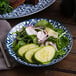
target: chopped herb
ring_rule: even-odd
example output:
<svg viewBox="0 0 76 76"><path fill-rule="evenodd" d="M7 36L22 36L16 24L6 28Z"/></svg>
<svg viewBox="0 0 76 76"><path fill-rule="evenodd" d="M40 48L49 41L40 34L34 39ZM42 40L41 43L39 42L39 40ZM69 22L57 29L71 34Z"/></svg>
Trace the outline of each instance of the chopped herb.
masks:
<svg viewBox="0 0 76 76"><path fill-rule="evenodd" d="M9 5L9 0L0 0L0 14L3 14L11 12L13 9L14 8Z"/></svg>

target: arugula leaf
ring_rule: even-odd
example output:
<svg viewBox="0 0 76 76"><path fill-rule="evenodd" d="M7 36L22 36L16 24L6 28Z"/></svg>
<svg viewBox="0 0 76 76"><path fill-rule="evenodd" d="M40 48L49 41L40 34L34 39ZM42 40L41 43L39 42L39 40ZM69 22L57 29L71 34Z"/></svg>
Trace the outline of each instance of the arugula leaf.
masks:
<svg viewBox="0 0 76 76"><path fill-rule="evenodd" d="M47 24L48 26L48 21L44 20L41 20L34 25L36 26L41 26L46 27Z"/></svg>
<svg viewBox="0 0 76 76"><path fill-rule="evenodd" d="M36 35L30 35L33 41L33 43L38 44L37 41L38 43L37 39L38 40Z"/></svg>
<svg viewBox="0 0 76 76"><path fill-rule="evenodd" d="M17 41L15 40L12 45L13 50L16 52L18 50L19 46L17 45Z"/></svg>
<svg viewBox="0 0 76 76"><path fill-rule="evenodd" d="M58 58L66 54L66 51L62 50L57 50L54 58Z"/></svg>
<svg viewBox="0 0 76 76"><path fill-rule="evenodd" d="M12 45L13 46L13 50L16 52L20 47L26 44L23 40L18 41L16 40L15 40Z"/></svg>
<svg viewBox="0 0 76 76"><path fill-rule="evenodd" d="M46 40L48 41L52 41L50 42L56 43L57 39L58 38L53 38L55 37L51 36Z"/></svg>
<svg viewBox="0 0 76 76"><path fill-rule="evenodd" d="M41 28L41 26L45 28L46 27L48 27L54 29L54 26L46 20L41 20L34 25L36 26L40 26Z"/></svg>
<svg viewBox="0 0 76 76"><path fill-rule="evenodd" d="M19 47L20 47L26 44L23 40L19 41L18 42Z"/></svg>
<svg viewBox="0 0 76 76"><path fill-rule="evenodd" d="M55 28L54 27L54 31L58 32L59 36L60 35L65 31L63 29Z"/></svg>
<svg viewBox="0 0 76 76"><path fill-rule="evenodd" d="M58 49L61 49L67 46L69 42L68 38L63 36L57 39L57 44L56 42Z"/></svg>

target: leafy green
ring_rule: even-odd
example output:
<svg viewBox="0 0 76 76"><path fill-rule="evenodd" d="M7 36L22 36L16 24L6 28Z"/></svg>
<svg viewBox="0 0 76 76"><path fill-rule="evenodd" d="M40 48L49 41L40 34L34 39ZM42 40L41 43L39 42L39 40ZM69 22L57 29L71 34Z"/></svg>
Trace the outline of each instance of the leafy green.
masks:
<svg viewBox="0 0 76 76"><path fill-rule="evenodd" d="M38 43L37 39L38 40L36 36L37 35L30 35L33 41L33 43L38 44L37 41Z"/></svg>
<svg viewBox="0 0 76 76"><path fill-rule="evenodd" d="M41 20L34 25L36 26L41 26L46 27L47 24L48 26L48 21L44 20Z"/></svg>
<svg viewBox="0 0 76 76"><path fill-rule="evenodd" d="M57 39L58 38L53 38L55 37L51 36L46 40L48 41L52 41L50 42L56 43Z"/></svg>
<svg viewBox="0 0 76 76"><path fill-rule="evenodd" d="M48 27L53 29L54 27L52 24L45 20L41 20L35 24L35 26L39 26L42 27L40 26L44 27Z"/></svg>
<svg viewBox="0 0 76 76"><path fill-rule="evenodd" d="M16 51L22 46L26 44L33 43L37 44L37 39L36 35L27 35L26 30L25 32L25 27L23 27L20 31L16 31L17 37L16 35L16 39L13 43L13 49Z"/></svg>
<svg viewBox="0 0 76 76"><path fill-rule="evenodd" d="M53 29L57 32L58 32L59 36L60 35L65 31L63 29L55 28Z"/></svg>
<svg viewBox="0 0 76 76"><path fill-rule="evenodd" d="M22 46L26 44L23 40L17 41L15 40L12 45L13 45L13 49L15 52Z"/></svg>
<svg viewBox="0 0 76 76"><path fill-rule="evenodd" d="M63 36L59 38L55 38L51 36L46 40L48 41L52 41L50 42L56 43L57 47L59 50L67 46L69 42L68 38Z"/></svg>
<svg viewBox="0 0 76 76"><path fill-rule="evenodd" d="M61 49L67 46L69 42L68 38L63 36L59 38L58 38L56 43L59 50L60 49Z"/></svg>
<svg viewBox="0 0 76 76"><path fill-rule="evenodd" d="M24 40L26 44L31 43L36 43L37 41L35 40L37 40L35 35L27 35L22 39Z"/></svg>
<svg viewBox="0 0 76 76"><path fill-rule="evenodd" d="M61 49L62 50L57 50L54 58L58 58L66 54L66 51L65 51Z"/></svg>
<svg viewBox="0 0 76 76"><path fill-rule="evenodd" d="M13 9L14 8L9 5L9 0L0 0L0 14L8 13L12 11Z"/></svg>
<svg viewBox="0 0 76 76"><path fill-rule="evenodd" d="M19 31L16 31L17 36L21 37L27 35L26 30L25 32L26 27L21 27L23 28Z"/></svg>

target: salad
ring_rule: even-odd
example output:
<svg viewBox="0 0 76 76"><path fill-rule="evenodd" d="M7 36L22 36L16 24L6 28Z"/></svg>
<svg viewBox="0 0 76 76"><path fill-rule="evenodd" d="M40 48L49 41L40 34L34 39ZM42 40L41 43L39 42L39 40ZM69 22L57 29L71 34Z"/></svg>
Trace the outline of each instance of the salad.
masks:
<svg viewBox="0 0 76 76"><path fill-rule="evenodd" d="M56 28L50 23L46 20L41 20L39 21L33 26L34 25L29 25L25 27L21 27L23 28L21 29L20 30L15 32L17 36L12 45L13 47L13 49L19 57L25 61L25 62L35 64L47 64L51 62L52 60L60 57L66 54L66 52L67 51L63 50L69 43L69 39L65 36L66 32L65 33L63 29Z"/></svg>

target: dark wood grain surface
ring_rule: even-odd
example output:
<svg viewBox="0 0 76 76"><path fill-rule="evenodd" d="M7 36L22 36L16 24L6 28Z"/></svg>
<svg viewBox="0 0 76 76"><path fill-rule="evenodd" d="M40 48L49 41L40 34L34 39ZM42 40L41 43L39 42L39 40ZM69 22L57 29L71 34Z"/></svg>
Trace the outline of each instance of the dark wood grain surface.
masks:
<svg viewBox="0 0 76 76"><path fill-rule="evenodd" d="M37 68L31 68L23 66L18 66L10 70L4 71L0 71L0 76L76 76L76 21L73 15L73 17L68 17L70 18L66 17L60 13L60 6L61 0L56 0L56 2L51 6L44 10L40 12L27 17L26 17L15 19L6 20L11 24L12 27L16 25L18 23L25 20L33 18L47 18L51 19L56 20L64 24L70 31L72 35L73 39L73 46L71 51L67 57L60 62L52 66L50 66L46 68L41 68L35 69Z"/></svg>

